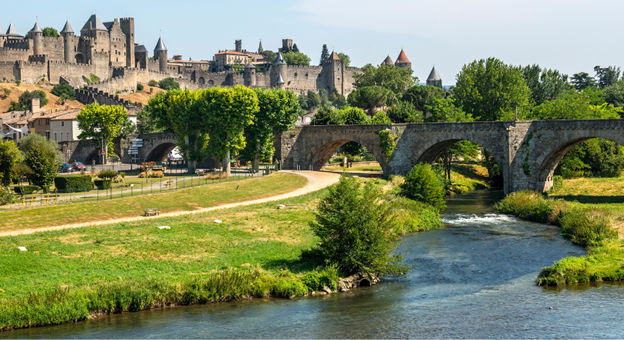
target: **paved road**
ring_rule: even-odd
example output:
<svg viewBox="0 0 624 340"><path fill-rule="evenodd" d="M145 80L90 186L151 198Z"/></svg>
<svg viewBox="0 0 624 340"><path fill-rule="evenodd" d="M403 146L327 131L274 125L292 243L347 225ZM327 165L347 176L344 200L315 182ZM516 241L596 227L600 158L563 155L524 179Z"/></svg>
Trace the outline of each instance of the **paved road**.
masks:
<svg viewBox="0 0 624 340"><path fill-rule="evenodd" d="M128 222L143 221L154 219L202 213L212 211L275 201L299 196L323 189L338 182L340 175L336 173L309 171L286 171L285 172L293 173L304 177L308 180L307 184L303 187L287 193L253 200L225 204L212 207L198 209L190 211L180 211L160 214L159 216L146 217L140 216L81 223L18 230L6 232L0 232L0 237L12 236L30 234L40 232L104 225L114 224Z"/></svg>

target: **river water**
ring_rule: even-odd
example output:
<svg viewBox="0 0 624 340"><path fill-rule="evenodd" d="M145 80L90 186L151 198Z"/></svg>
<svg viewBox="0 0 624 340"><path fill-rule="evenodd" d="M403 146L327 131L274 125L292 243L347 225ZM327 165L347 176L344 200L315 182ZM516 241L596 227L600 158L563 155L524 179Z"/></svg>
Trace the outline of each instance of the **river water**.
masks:
<svg viewBox="0 0 624 340"><path fill-rule="evenodd" d="M560 237L558 228L524 221L494 213L492 203L501 193L481 191L451 198L444 216L448 228L409 236L402 240L401 247L407 263L416 266L403 278L386 280L377 286L357 289L346 293L294 299L273 299L198 306L115 315L81 323L0 333L0 337L125 338L368 338L426 337L461 338L624 338L624 285L607 285L569 288L560 290L537 287L534 281L540 269L563 257L583 255L584 251Z"/></svg>

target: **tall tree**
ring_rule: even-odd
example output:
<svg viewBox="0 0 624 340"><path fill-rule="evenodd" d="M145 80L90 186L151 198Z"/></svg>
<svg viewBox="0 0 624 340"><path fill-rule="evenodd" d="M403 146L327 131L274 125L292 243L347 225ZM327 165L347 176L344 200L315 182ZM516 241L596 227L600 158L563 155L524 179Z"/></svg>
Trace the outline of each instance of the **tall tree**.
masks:
<svg viewBox="0 0 624 340"><path fill-rule="evenodd" d="M253 160L253 169L257 171L259 167L259 158L269 159L273 156L274 150L273 143L274 135L279 134L291 128L294 124L298 116L300 109L296 96L293 92L279 89L268 89L259 88L255 89L258 99L259 111L254 115L252 124L245 127L245 137L246 145L241 154L244 159Z"/></svg>
<svg viewBox="0 0 624 340"><path fill-rule="evenodd" d="M326 43L322 45L322 50L320 60L320 64L321 66L329 62L330 56Z"/></svg>
<svg viewBox="0 0 624 340"><path fill-rule="evenodd" d="M367 110L370 115L373 115L376 108L393 105L396 101L396 95L389 89L381 86L374 85L370 86L363 86L350 93L348 97L348 101L350 105L358 107Z"/></svg>
<svg viewBox="0 0 624 340"><path fill-rule="evenodd" d="M490 58L486 60L482 59L463 66L457 78L456 86L453 92L457 103L465 112L482 121L513 120L516 104L521 112L527 111L529 104L530 90L519 69L506 64L495 58Z"/></svg>
<svg viewBox="0 0 624 340"><path fill-rule="evenodd" d="M22 156L20 151L16 145L13 141L4 141L0 140L0 184L3 186L8 187L11 183L13 171L15 166L22 160Z"/></svg>
<svg viewBox="0 0 624 340"><path fill-rule="evenodd" d="M527 118L534 119L611 119L620 118L620 114L623 109L604 102L598 105L593 105L590 101L589 97L583 92L579 92L571 90L562 94L560 98L548 101L534 108Z"/></svg>
<svg viewBox="0 0 624 340"><path fill-rule="evenodd" d="M28 178L33 184L38 186L47 192L55 177L62 158L59 148L57 143L37 134L30 134L20 140L18 146L24 155L24 164L29 167L32 171L28 173Z"/></svg>
<svg viewBox="0 0 624 340"><path fill-rule="evenodd" d="M581 73L577 73L572 76L571 81L572 85L577 89L575 90L581 91L589 87L594 87L596 86L596 82L594 78L592 76L585 72L579 72Z"/></svg>
<svg viewBox="0 0 624 340"><path fill-rule="evenodd" d="M620 80L608 87L604 89L604 97L606 102L615 106L624 107L624 79L620 79Z"/></svg>
<svg viewBox="0 0 624 340"><path fill-rule="evenodd" d="M354 85L357 89L368 86L379 86L387 88L397 95L403 94L406 90L408 88L418 81L418 78L412 76L412 70L408 68L402 68L391 65L383 65L376 67L370 64L366 64L361 70L363 72L354 74Z"/></svg>
<svg viewBox="0 0 624 340"><path fill-rule="evenodd" d="M303 66L309 66L310 62L310 58L306 55L304 53L291 51L289 52L283 53L283 57L285 61L288 65Z"/></svg>
<svg viewBox="0 0 624 340"><path fill-rule="evenodd" d="M522 68L522 74L527 83L528 86L531 90L532 105L539 105L545 101L555 99L561 95L566 90L570 89L571 87L567 80L568 76L556 70L547 69L543 69L538 65L529 65Z"/></svg>
<svg viewBox="0 0 624 340"><path fill-rule="evenodd" d="M350 58L347 54L343 53L337 53L337 54L339 58L343 63L345 67L349 67L350 65Z"/></svg>
<svg viewBox="0 0 624 340"><path fill-rule="evenodd" d="M605 88L613 84L619 80L620 75L621 71L619 67L611 66L604 68L595 65L594 70L596 72L596 76L598 80L598 86L601 88Z"/></svg>
<svg viewBox="0 0 624 340"><path fill-rule="evenodd" d="M77 118L81 132L78 138L83 139L87 139L94 138L99 140L101 144L102 156L102 164L107 164L107 156L114 156L112 145L113 138L117 137L124 126L128 126L128 115L126 109L122 106L112 106L104 105L100 106L97 102L84 107L78 115Z"/></svg>

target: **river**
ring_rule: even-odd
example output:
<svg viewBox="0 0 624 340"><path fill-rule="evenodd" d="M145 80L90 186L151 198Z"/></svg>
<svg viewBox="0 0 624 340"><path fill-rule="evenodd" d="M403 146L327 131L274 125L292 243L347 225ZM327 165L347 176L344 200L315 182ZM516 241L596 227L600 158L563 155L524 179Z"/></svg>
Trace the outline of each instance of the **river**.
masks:
<svg viewBox="0 0 624 340"><path fill-rule="evenodd" d="M0 337L109 338L402 338L408 337L477 338L624 338L624 285L609 285L548 289L537 287L534 281L540 269L563 257L583 255L585 251L560 237L558 228L519 220L493 212L492 203L501 193L481 191L451 198L443 218L448 228L408 236L401 241L406 263L416 266L405 277L387 280L376 286L358 289L345 293L293 299L272 299L197 306L114 315L80 323L0 333Z"/></svg>

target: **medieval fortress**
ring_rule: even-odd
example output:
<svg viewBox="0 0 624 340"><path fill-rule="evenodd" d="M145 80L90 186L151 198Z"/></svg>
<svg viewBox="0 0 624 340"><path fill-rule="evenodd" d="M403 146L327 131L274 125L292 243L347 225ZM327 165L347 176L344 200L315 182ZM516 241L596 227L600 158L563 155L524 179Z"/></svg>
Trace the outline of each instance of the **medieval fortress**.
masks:
<svg viewBox="0 0 624 340"><path fill-rule="evenodd" d="M151 57L145 46L135 42L133 18L121 18L108 22L103 22L93 14L76 34L68 20L57 37L44 36L38 23L24 36L20 35L11 23L4 35L0 34L0 81L20 81L27 84L33 84L43 80L53 83L66 82L77 88L84 87L91 91L108 94L135 90L137 84L172 77L183 87L194 89L216 86L244 85L250 87L275 87L292 90L298 94L324 89L346 96L353 91L354 74L360 69L346 66L333 51L328 62L320 66L288 66L280 53L274 61L266 61L261 42L256 52L243 51L241 40L236 40L234 50L218 51L211 61L184 61L179 54L170 59L162 37L157 41ZM402 50L394 66L411 68L411 63ZM293 47L292 40L284 39L283 46ZM382 64L392 64L389 56Z"/></svg>

